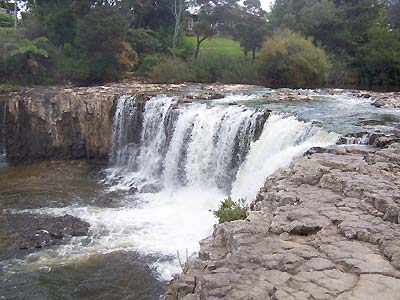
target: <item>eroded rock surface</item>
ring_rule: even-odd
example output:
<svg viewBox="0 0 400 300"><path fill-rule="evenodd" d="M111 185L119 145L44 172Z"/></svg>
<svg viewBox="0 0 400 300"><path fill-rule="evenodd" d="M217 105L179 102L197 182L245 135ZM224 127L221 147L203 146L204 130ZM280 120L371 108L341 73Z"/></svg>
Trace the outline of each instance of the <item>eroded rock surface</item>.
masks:
<svg viewBox="0 0 400 300"><path fill-rule="evenodd" d="M377 299L394 300L400 299L400 144L393 144L383 149L368 147L333 146L325 151L316 151L295 160L290 168L278 171L266 181L265 185L260 191L247 220L228 223L216 226L213 235L201 242L200 259L193 262L188 272L172 282L166 299L193 299L314 300L348 299L361 300Z"/></svg>

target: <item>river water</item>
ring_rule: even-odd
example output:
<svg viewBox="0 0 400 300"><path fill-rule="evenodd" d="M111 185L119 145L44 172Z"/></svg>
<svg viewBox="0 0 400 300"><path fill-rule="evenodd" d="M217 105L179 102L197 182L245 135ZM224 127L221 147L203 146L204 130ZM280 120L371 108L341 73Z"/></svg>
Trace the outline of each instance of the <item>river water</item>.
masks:
<svg viewBox="0 0 400 300"><path fill-rule="evenodd" d="M220 201L229 195L236 199L244 198L251 202L267 177L279 168L288 166L294 157L302 154L312 147L335 144L341 134L378 130L389 131L400 127L400 113L396 110L374 108L369 99L358 98L343 92L332 94L325 91L298 91L312 100L299 102L270 101L277 91L263 89L231 93L223 99L177 105L178 95L159 95L147 102L143 112L137 107L134 94L119 98L114 121L113 144L109 162L45 162L29 166L5 167L0 168L0 211L4 216L25 214L57 216L69 214L90 223L89 237L75 237L65 245L52 247L24 255L4 256L0 265L0 299L158 299L164 290L166 281L180 271L176 253L195 253L199 248L198 242L211 233L216 221L209 209L216 209ZM12 243L11 229L0 230L0 259ZM273 110L267 119L267 110Z"/></svg>

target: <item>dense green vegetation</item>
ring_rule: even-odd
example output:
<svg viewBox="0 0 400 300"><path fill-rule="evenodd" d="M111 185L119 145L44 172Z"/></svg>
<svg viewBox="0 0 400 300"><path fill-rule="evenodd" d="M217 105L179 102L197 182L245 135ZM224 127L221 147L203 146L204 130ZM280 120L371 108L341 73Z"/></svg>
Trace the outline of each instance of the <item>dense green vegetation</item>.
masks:
<svg viewBox="0 0 400 300"><path fill-rule="evenodd" d="M265 42L262 48L260 56L260 68L259 73L267 85L278 86L282 86L286 85L293 86L321 86L328 82L330 63L327 55L323 49L314 46L311 39L305 39L299 35L289 30L284 30L277 33Z"/></svg>
<svg viewBox="0 0 400 300"><path fill-rule="evenodd" d="M177 82L192 81L203 82L252 83L274 86L309 87L328 85L337 86L351 85L394 88L400 86L400 0L276 0L271 11L267 13L261 9L259 0L247 0L243 2L234 0L196 0L192 1L180 0L17 0L20 13L17 32L13 30L14 22L13 18L14 0L0 0L0 7L5 8L9 14L0 14L0 82L23 84L52 84L65 82L86 85L118 80L127 76L148 76L159 82ZM197 12L190 29L186 25L194 8Z"/></svg>

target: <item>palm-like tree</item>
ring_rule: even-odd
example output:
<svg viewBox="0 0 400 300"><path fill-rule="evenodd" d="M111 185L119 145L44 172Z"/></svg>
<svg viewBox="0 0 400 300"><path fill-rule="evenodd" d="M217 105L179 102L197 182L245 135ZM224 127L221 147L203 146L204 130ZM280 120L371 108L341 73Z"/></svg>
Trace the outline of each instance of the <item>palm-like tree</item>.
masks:
<svg viewBox="0 0 400 300"><path fill-rule="evenodd" d="M18 43L13 45L14 50L9 53L9 56L13 58L17 58L22 60L23 67L27 69L31 75L36 75L39 67L38 59L41 57L48 58L48 53L43 47L48 41L48 39L44 37L40 37L32 40L25 39Z"/></svg>

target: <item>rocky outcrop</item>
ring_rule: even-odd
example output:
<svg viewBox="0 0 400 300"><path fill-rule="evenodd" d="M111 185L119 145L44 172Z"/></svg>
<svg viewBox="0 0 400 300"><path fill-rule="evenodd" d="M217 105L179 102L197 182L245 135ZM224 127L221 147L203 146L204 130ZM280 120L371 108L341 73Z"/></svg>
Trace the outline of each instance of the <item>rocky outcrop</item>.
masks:
<svg viewBox="0 0 400 300"><path fill-rule="evenodd" d="M377 299L394 300L399 299L400 289L400 144L393 144L383 149L368 147L336 146L320 151L310 151L308 155L295 160L288 169L280 170L268 179L259 193L247 220L228 223L216 226L213 235L201 242L200 259L193 261L188 272L172 282L166 299L222 299L325 300L336 299L373 300Z"/></svg>
<svg viewBox="0 0 400 300"><path fill-rule="evenodd" d="M36 250L67 243L73 237L88 235L89 227L88 223L69 215L61 217L40 216L28 214L0 214L0 219L2 226L0 230L0 237L4 237L3 241L11 241L10 235L12 238L12 243L2 243L0 250L0 260L11 259L9 258L23 256Z"/></svg>
<svg viewBox="0 0 400 300"><path fill-rule="evenodd" d="M400 108L400 93L388 93L381 95L375 97L375 100L371 104L379 108Z"/></svg>

